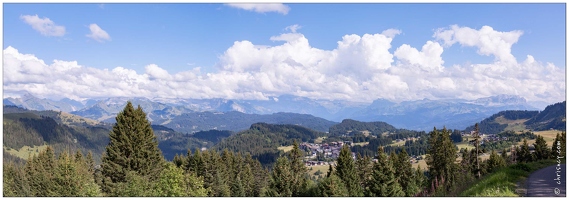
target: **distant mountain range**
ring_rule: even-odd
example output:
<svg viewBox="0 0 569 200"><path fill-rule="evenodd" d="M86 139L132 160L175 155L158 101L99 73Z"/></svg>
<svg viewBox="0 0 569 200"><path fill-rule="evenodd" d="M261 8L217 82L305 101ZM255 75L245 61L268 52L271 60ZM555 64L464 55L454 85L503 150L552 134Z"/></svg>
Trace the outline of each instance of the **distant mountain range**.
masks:
<svg viewBox="0 0 569 200"><path fill-rule="evenodd" d="M179 99L118 98L90 99L79 101L64 99L57 101L46 99L42 99L26 94L19 98L4 98L4 105L13 105L33 110L59 110L95 120L112 123L117 113L124 108L128 99L135 105L139 105L147 112L149 120L154 124L159 124L181 132L190 132L213 129L237 131L247 129L251 122L286 123L306 125L296 121L260 120L259 116L272 115L276 118L283 114L276 113L294 113L311 115L317 118L320 124L329 124L347 119L351 119L368 122L375 121L383 121L398 127L413 130L431 130L434 126L439 127L445 126L452 129L463 129L472 124L503 110L538 110L543 109L535 106L546 106L541 102L527 102L523 97L508 95L501 95L473 100L456 99L452 100L431 100L427 99L414 101L394 102L383 99L378 99L370 104L349 102L345 101L315 100L309 98L286 95L271 97L267 100L238 100L216 99ZM231 126L229 122L215 116L222 113L247 122L242 125ZM208 121L203 117L220 119L220 123L196 124L190 123ZM307 127L322 131L327 128L308 126ZM306 115L289 116L295 118Z"/></svg>

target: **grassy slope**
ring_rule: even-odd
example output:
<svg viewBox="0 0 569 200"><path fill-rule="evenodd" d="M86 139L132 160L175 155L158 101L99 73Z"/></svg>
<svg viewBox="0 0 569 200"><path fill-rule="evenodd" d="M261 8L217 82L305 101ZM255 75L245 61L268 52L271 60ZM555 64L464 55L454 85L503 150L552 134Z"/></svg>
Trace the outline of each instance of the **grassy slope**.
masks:
<svg viewBox="0 0 569 200"><path fill-rule="evenodd" d="M541 131L533 132L535 135L539 135L543 136L549 148L552 145L555 139L557 133L561 133L563 131L555 130L549 130L545 131ZM528 140L528 144L531 145L533 145L534 144L536 140L534 139L530 140ZM523 144L523 140L519 142L518 141L518 145L522 145Z"/></svg>
<svg viewBox="0 0 569 200"><path fill-rule="evenodd" d="M525 131L527 130L524 124L524 122L528 121L530 119L526 119L510 120L503 117L505 116L500 116L495 119L495 123L496 122L500 124L505 124L509 125L505 128L505 130L520 131Z"/></svg>
<svg viewBox="0 0 569 200"><path fill-rule="evenodd" d="M40 152L46 149L47 147L47 145L44 145L40 146L36 146L32 147L28 146L24 146L18 150L9 148L9 151L7 147L4 147L4 151L8 152L9 153L14 156L16 156L25 160L27 160L29 156L31 156L39 154L38 152Z"/></svg>
<svg viewBox="0 0 569 200"><path fill-rule="evenodd" d="M311 176L315 176L315 174L319 169L322 173L323 174L319 176L325 176L329 168L329 165L318 165L314 166L306 167L310 170L308 172Z"/></svg>
<svg viewBox="0 0 569 200"><path fill-rule="evenodd" d="M86 123L86 124L94 126L99 124L99 122L95 120L90 119L81 117L76 115L68 114L70 113L61 112L59 115L60 118L63 123L67 125L71 125L75 123Z"/></svg>
<svg viewBox="0 0 569 200"><path fill-rule="evenodd" d="M319 137L315 139L315 143L317 144L321 144L323 140L327 138L328 137Z"/></svg>
<svg viewBox="0 0 569 200"><path fill-rule="evenodd" d="M291 146L281 146L276 149L281 150L285 152L285 153L293 149L293 145L289 145Z"/></svg>
<svg viewBox="0 0 569 200"><path fill-rule="evenodd" d="M551 165L556 164L556 160L544 160L542 161L535 162L524 164L520 164L512 165L508 167L501 169L493 173L487 175L480 180L476 182L469 188L461 192L459 196L466 197L516 197L520 196L516 192L517 182L526 178L534 171L538 170Z"/></svg>

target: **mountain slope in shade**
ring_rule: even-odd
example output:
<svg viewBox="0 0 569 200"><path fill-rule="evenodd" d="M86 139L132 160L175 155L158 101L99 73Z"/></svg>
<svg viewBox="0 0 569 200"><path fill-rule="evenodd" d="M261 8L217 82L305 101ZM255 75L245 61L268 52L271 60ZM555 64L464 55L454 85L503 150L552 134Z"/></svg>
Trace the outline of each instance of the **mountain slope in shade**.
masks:
<svg viewBox="0 0 569 200"><path fill-rule="evenodd" d="M542 111L513 110L503 111L497 113L479 122L479 129L481 133L490 134L496 134L507 130L518 131L528 129L534 131L539 131L552 129L559 130L566 130L566 101L556 103L548 106ZM465 129L465 132L469 132L475 129L473 124Z"/></svg>
<svg viewBox="0 0 569 200"><path fill-rule="evenodd" d="M3 145L5 149L19 149L24 146L34 147L35 146L50 145L58 152L69 150L73 152L80 149L85 155L88 151L92 151L95 159L98 162L109 141L109 134L113 125L107 124L97 123L93 125L89 123L69 123L70 114L57 111L41 111L29 110L13 106L4 106L3 123ZM158 140L160 149L168 160L172 160L175 154L185 154L188 149L192 149L205 147L208 148L216 143L199 138L177 132L172 129L159 125L152 125L152 128ZM70 116L76 120L77 116ZM24 157L20 159L25 159L28 157Z"/></svg>
<svg viewBox="0 0 569 200"><path fill-rule="evenodd" d="M525 122L528 128L536 131L552 129L561 130L566 130L566 101L565 101L547 106L544 110L532 118Z"/></svg>

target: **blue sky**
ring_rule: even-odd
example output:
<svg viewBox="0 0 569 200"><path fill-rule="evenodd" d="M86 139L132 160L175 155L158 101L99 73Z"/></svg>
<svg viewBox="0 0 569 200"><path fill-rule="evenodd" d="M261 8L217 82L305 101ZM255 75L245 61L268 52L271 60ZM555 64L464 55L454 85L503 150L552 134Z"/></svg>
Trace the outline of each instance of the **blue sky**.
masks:
<svg viewBox="0 0 569 200"><path fill-rule="evenodd" d="M437 30L451 30L452 25L470 30L480 30L486 25L496 32L520 32L504 51L510 51L520 66L529 54L544 70L550 62L559 70L565 73L566 13L565 4L286 4L277 6L273 11L257 12L223 4L4 4L3 21L4 29L3 48L13 47L21 54L28 54L45 61L46 66L51 66L54 60L75 61L84 69L112 69L119 67L134 70L137 75L150 75L149 81L159 79L176 90L168 78L161 79L151 75L148 65L154 64L172 75L193 70L196 76L204 76L209 73L221 76L217 78L186 77L186 81L194 79L202 81L196 88L209 86L209 90L195 89L190 92L205 93L210 90L216 91L215 80L228 79L220 75L231 72L237 77L234 83L244 84L236 88L225 88L200 97L249 98L263 98L270 95L291 94L316 98L346 99L351 101L353 94L369 89L369 85L392 78L395 85L374 91L367 101L379 98L411 100L425 98L472 98L498 94L500 91L523 96L531 100L560 99L565 97L565 85L545 88L517 88L499 88L485 93L476 87L459 89L457 79L465 73L459 70L448 71L454 64L466 69L472 64L501 66L495 56L502 50L493 50L489 53L480 53L481 44L469 45L470 40L449 42L434 35ZM250 58L236 57L251 53L244 50L232 57L227 53L236 41L248 41L255 45L284 46L292 41L276 41L269 38L285 33L300 34L308 41L310 48L333 52L346 35L355 34L361 37L365 34L380 34L387 29L396 29L401 33L391 37L387 50L393 58L393 67L407 58L409 67L427 59L404 56L404 51L396 56L395 51L405 43L419 51L430 40L444 47L440 58L444 61L436 77L442 79L449 78L455 86L447 88L433 80L411 83L407 79L414 73L403 73L393 68L368 66L373 76L346 75L349 80L336 84L341 90L315 88L305 85L291 86L273 79L264 90L243 82L264 76L258 73L264 73L276 78L274 71L266 70L280 67L278 60L268 61L259 69L255 67L237 67L236 61ZM40 19L49 18L55 25L65 27L64 33L46 36L36 29L22 17L36 15ZM45 96L56 93L77 98L99 96L105 92L79 94L79 88L61 92L46 84L43 91L37 90L36 95ZM93 23L107 33L108 37L97 40L87 36ZM18 93L31 87L9 85L26 81L5 81L4 85L8 92ZM334 77L326 70L318 68L319 73L310 78L333 79L337 80L343 77ZM499 81L517 80L519 84L526 84L524 76L495 78ZM418 85L449 92L448 96L434 92L426 92ZM384 90L398 87L411 94L402 95ZM156 93L139 83L138 88L145 94ZM296 24L301 27L294 31L284 28ZM478 37L479 41L495 39L493 33L486 38ZM162 95L184 96L175 91ZM548 71L540 75L544 78L556 72ZM309 68L308 64L301 62L291 54L291 58ZM439 65L437 61L423 66ZM543 86L553 83L533 83ZM321 81L323 85L336 83ZM329 61L335 66L341 62ZM351 65L337 68L355 68ZM533 81L540 78L525 77ZM236 73L251 72L246 75ZM194 70L199 67L199 73ZM339 69L333 72L343 72Z"/></svg>

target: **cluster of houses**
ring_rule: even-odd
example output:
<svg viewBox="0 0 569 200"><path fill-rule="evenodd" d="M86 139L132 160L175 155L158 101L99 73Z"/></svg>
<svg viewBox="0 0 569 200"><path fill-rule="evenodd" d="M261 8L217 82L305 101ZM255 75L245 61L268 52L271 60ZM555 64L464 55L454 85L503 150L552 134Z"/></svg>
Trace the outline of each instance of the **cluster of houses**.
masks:
<svg viewBox="0 0 569 200"><path fill-rule="evenodd" d="M340 141L334 142L319 144L311 143L304 142L299 145L300 149L309 152L309 155L305 157L305 166L330 165L335 165L335 161L328 162L319 160L316 160L318 152L326 159L327 158L334 160L338 158L341 149L344 144L353 145L351 141ZM410 158L410 163L416 163L423 158L421 156L411 155ZM352 157L355 161L357 155L352 151ZM413 138L408 138L398 141L409 140ZM373 159L374 162L377 162L377 159Z"/></svg>
<svg viewBox="0 0 569 200"><path fill-rule="evenodd" d="M486 142L493 142L504 141L508 140L508 137L503 136L501 137L496 134L486 134L480 133L480 138L482 139L480 142L480 144L484 144ZM462 133L462 136L472 136L474 135L474 131L469 132L471 133ZM474 145L475 140L471 140L468 142L472 145Z"/></svg>
<svg viewBox="0 0 569 200"><path fill-rule="evenodd" d="M489 135L483 139L483 141L488 142L492 142L501 141L508 140L508 137L503 136L501 137L495 134L491 134L493 135Z"/></svg>
<svg viewBox="0 0 569 200"><path fill-rule="evenodd" d="M325 159L326 158L337 159L339 155L341 149L344 144L350 145L353 144L349 141L339 141L337 142L333 142L320 144L308 143L305 142L300 144L299 147L304 150L308 152L309 152L309 156L305 156L306 160L315 159L319 153L323 155ZM332 163L333 162L315 161L306 161L305 164L309 166L318 165L327 165ZM355 159L355 153L352 152L352 158Z"/></svg>

